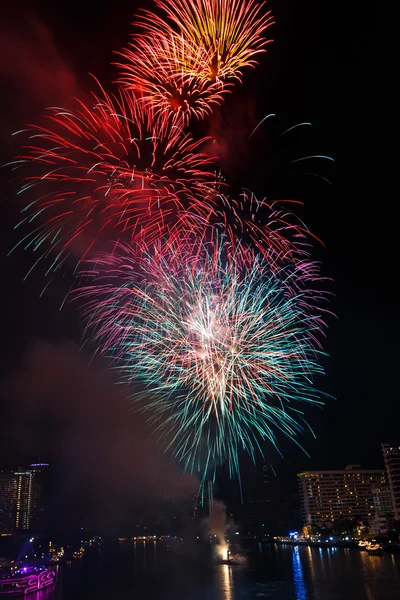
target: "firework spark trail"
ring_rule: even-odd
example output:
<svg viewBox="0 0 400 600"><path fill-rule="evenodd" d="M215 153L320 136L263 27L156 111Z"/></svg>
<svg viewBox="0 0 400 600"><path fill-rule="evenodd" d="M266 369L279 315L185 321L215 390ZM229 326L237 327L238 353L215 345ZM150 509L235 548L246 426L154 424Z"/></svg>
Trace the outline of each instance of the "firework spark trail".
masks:
<svg viewBox="0 0 400 600"><path fill-rule="evenodd" d="M233 250L239 251L242 262L248 248L250 253L250 265L253 258L253 250L257 251L268 261L271 269L279 268L290 263L298 264L306 262L309 258L310 240L315 239L321 243L293 213L290 209L293 204L301 204L301 202L291 200L276 202L272 202L257 199L255 195L248 191L243 191L238 199L230 197L223 187L218 195L220 209L217 213L217 220L213 224L225 232Z"/></svg>
<svg viewBox="0 0 400 600"><path fill-rule="evenodd" d="M150 413L150 422L159 429L164 445L173 449L175 455L189 471L198 471L204 478L210 464L227 463L232 473L239 474L238 453L242 448L253 456L261 449L262 442L267 440L276 446L278 430L294 440L304 424L300 402L319 403L319 394L313 388L313 377L323 373L317 359L323 354L318 340L324 328L323 312L316 308L314 290L291 285L291 280L298 275L292 269L272 272L267 262L260 255L254 254L252 268L224 253L223 244L202 244L197 250L184 240L179 244L166 244L162 250L153 248L139 264L131 248L119 248L119 255L101 257L88 274L91 283L80 288L77 296L86 302L87 332L100 350L116 358L125 382L143 386L144 390L136 395L137 406Z"/></svg>
<svg viewBox="0 0 400 600"><path fill-rule="evenodd" d="M185 0L156 0L157 6L165 13L167 20L148 11L144 11L142 27L151 34L161 32L166 36L180 34L196 48L204 48L207 59L202 75L204 79L222 84L230 79L241 80L242 69L247 66L254 67L257 63L256 56L266 50L265 46L272 41L265 38L265 32L274 22L271 11L264 12L265 2L259 3L254 0L193 0L189 3Z"/></svg>
<svg viewBox="0 0 400 600"><path fill-rule="evenodd" d="M251 269L254 259L254 254L260 254L268 264L271 271L279 270L283 268L295 270L296 275L290 282L291 288L304 286L305 282L311 283L320 279L318 272L318 265L309 258L313 242L322 243L292 211L292 206L302 205L302 202L294 200L276 201L259 200L251 191L245 190L237 197L229 196L229 188L224 181L215 181L215 198L216 208L202 224L193 228L187 227L185 231L186 246L197 249L200 243L222 244L224 253L228 255L232 261L239 261L242 267L246 266ZM176 230L170 240L182 238L182 231Z"/></svg>
<svg viewBox="0 0 400 600"><path fill-rule="evenodd" d="M18 172L22 169L22 182L18 195L26 199L21 221L16 227L25 232L16 246L32 249L39 254L38 262L52 255L50 271L57 268L72 254L76 263L90 255L94 247L104 249L104 243L117 239L128 241L140 236L150 241L163 235L168 228L193 227L207 220L212 212L215 190L212 158L201 152L201 147L207 138L195 142L191 135L174 126L164 127L164 138L153 127L154 119L135 101L135 97L120 90L118 95L109 95L100 86L100 93L87 102L76 99L74 110L50 108L47 126L31 126L18 133L29 138L21 153L10 165Z"/></svg>

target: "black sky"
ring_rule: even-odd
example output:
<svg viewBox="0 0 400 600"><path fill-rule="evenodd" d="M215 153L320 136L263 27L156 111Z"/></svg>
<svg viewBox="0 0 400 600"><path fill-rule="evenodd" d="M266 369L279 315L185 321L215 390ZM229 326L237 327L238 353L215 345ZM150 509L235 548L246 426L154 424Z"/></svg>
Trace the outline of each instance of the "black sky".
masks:
<svg viewBox="0 0 400 600"><path fill-rule="evenodd" d="M377 115L382 107L382 94L375 80L378 67L375 51L378 35L375 19L358 0L342 9L332 0L277 0L269 3L278 21L273 30L274 41L258 68L245 76L243 88L237 89L223 108L241 150L228 158L231 178L270 198L299 198L306 203L303 214L308 226L326 244L315 248L314 256L322 262L324 275L334 279L331 307L338 317L330 319L326 347L330 357L326 362L327 377L318 383L322 390L336 397L322 410L307 411L318 439L307 436L302 440L312 459L308 459L297 447L284 444L285 459L274 463L282 477L295 482L294 472L308 468L340 468L349 463L361 462L365 467L381 466L380 441L400 435L397 377L399 326L398 318L396 226L384 185L386 170L382 129ZM108 5L90 1L72 0L63 4L41 1L2 8L1 31L9 32L7 42L3 42L0 75L2 87L0 133L1 157L4 162L13 155L8 133L39 115L42 106L53 104L87 85L87 71L106 81L114 78L113 52L128 42L133 12L145 2L116 0ZM2 331L1 358L1 381L7 381L10 371L18 368L29 345L38 338L57 343L79 339L79 321L73 306L58 312L59 302L69 285L68 277L59 279L43 298L39 299L40 284L32 278L22 282L30 259L21 255L6 256L14 235L12 230L16 215L12 200L8 199L8 174L1 173L2 186L0 263ZM333 155L336 164L314 163L311 170L333 180L333 187L312 176L294 176L289 160L309 153ZM1 386L2 417L0 421L0 462L10 463L10 457L20 443L16 432L13 446L4 431L10 427L10 398L5 384ZM269 112L277 113L276 123L264 127L247 146L243 122L254 125ZM279 139L279 132L301 121L313 122L312 131ZM54 71L62 71L62 77L55 81ZM33 449L27 459L36 458Z"/></svg>

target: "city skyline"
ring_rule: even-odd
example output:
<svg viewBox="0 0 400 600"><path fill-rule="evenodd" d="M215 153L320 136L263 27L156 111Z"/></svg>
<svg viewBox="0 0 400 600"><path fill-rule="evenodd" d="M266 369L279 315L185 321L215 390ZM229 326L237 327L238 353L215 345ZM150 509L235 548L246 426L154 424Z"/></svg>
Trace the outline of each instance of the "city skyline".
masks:
<svg viewBox="0 0 400 600"><path fill-rule="evenodd" d="M270 465L243 462L241 483L239 487L220 476L207 482L203 496L197 492L183 500L179 488L175 497L175 481L167 482L158 507L137 511L131 524L126 523L127 531L131 530L134 520L138 519L144 533L148 530L161 535L173 532L187 520L194 518L212 517L214 502L225 502L228 516L234 521L241 524L242 534L259 535L283 534L302 522L304 526L332 528L361 524L370 529L377 535L385 534L397 516L398 485L397 481L399 441L382 442L382 467L378 469L363 468L358 464L335 470L310 470L297 474L299 495L294 495L289 508L282 513L276 510L279 499L275 497L275 489L271 482L273 475ZM0 470L0 533L24 530L38 531L50 522L46 507L53 503L54 488L47 487L44 497L42 473L48 469L48 463L38 462L25 467L20 466L7 470ZM392 460L386 459L389 452ZM69 510L66 504L64 510Z"/></svg>

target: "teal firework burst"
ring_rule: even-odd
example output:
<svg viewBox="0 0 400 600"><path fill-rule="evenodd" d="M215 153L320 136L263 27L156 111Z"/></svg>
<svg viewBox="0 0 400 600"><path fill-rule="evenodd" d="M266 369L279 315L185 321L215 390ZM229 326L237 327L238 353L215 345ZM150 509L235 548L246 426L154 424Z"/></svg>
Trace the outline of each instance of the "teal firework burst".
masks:
<svg viewBox="0 0 400 600"><path fill-rule="evenodd" d="M272 271L264 257L255 254L251 269L225 252L223 242L192 248L186 243L165 245L162 249L151 248L139 264L130 248L120 248L119 254L98 259L90 273L90 285L80 288L79 295L86 300L87 331L97 346L117 360L124 380L134 389L133 398L135 406L149 414L149 421L160 433L165 447L169 448L188 471L199 472L203 479L216 464L228 463L231 473L239 473L239 451L244 450L254 457L268 441L277 447L279 431L294 441L305 424L302 408L303 403L321 403L320 394L314 389L313 378L324 372L318 361L322 352L318 340L324 328L323 314L314 300L322 293L309 289L306 271L301 275L301 268L288 267ZM312 273L315 281L315 264Z"/></svg>

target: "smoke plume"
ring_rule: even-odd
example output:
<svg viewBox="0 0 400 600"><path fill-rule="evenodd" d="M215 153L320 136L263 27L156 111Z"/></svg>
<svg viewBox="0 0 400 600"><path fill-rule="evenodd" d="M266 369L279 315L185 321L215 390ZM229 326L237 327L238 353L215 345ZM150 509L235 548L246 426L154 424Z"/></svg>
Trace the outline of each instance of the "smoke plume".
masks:
<svg viewBox="0 0 400 600"><path fill-rule="evenodd" d="M136 413L132 412L126 394L115 386L109 371L102 362L88 364L88 359L78 352L76 345L68 342L58 346L45 342L36 342L27 352L20 369L11 376L4 390L11 408L10 421L12 425L7 434L10 446L20 458L27 457L34 461L39 456L53 464L60 472L57 500L57 514L65 526L80 525L112 530L125 526L134 527L139 514L157 509L161 499L187 499L199 487L195 479L182 474L177 467L167 456L159 454L156 441L148 431L144 419Z"/></svg>
<svg viewBox="0 0 400 600"><path fill-rule="evenodd" d="M223 502L214 500L211 515L203 521L207 535L211 537L214 548L215 556L224 560L228 559L228 546L225 539L225 536L228 531L229 525L226 513L226 507Z"/></svg>

